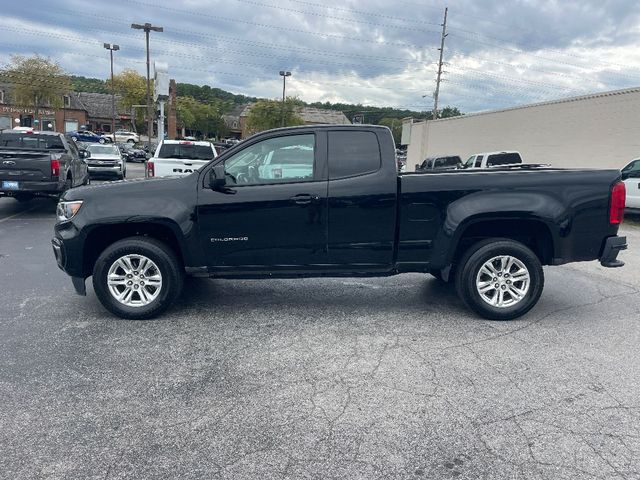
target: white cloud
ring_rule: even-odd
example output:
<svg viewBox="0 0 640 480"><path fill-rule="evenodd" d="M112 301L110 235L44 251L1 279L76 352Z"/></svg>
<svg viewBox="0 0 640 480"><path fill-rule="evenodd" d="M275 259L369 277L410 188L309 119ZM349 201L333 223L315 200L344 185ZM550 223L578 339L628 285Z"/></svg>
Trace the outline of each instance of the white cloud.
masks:
<svg viewBox="0 0 640 480"><path fill-rule="evenodd" d="M293 71L287 91L307 101L326 101L387 106L407 106L419 111L432 108L431 94L434 88L441 7L414 2L311 0L189 0L158 5L152 0L112 1L108 8L87 9L85 0L60 0L51 8L39 10L28 4L6 5L0 23L0 59L6 62L11 53L41 53L57 60L71 73L106 78L107 68L102 42L119 43L122 49L116 56L116 70L129 67L145 73L143 32L132 31L129 23L149 21L164 27L166 32L152 34L152 58L168 62L172 76L181 82L205 84L253 96L280 97L282 83L277 71L284 68ZM556 2L521 0L517 2L457 0L449 10L450 35L445 48L446 72L441 89L441 105L450 104L468 112L586 93L640 85L640 4L632 0L605 2L579 0Z"/></svg>

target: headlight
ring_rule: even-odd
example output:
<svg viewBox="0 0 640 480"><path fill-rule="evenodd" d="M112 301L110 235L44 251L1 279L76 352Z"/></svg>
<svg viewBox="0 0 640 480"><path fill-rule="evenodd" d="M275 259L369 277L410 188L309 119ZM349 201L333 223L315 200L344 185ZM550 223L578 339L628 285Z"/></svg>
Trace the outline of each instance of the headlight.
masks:
<svg viewBox="0 0 640 480"><path fill-rule="evenodd" d="M74 217L80 209L84 201L60 201L57 206L57 211L56 209L57 216L57 220L61 222L63 221L67 221Z"/></svg>

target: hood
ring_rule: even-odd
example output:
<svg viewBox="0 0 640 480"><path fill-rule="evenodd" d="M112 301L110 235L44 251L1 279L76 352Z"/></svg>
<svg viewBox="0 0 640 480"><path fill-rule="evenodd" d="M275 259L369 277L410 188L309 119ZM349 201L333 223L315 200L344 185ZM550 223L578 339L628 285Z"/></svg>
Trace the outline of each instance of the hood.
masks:
<svg viewBox="0 0 640 480"><path fill-rule="evenodd" d="M189 188L188 185L192 184L194 193L197 180L197 175L190 175L185 177L163 177L144 179L137 179L96 184L80 187L70 189L65 192L62 199L67 201L72 200L83 200L88 201L99 200L105 198L120 198L124 202L129 202L134 199L137 201L142 201L151 200L156 197L169 198L176 192Z"/></svg>

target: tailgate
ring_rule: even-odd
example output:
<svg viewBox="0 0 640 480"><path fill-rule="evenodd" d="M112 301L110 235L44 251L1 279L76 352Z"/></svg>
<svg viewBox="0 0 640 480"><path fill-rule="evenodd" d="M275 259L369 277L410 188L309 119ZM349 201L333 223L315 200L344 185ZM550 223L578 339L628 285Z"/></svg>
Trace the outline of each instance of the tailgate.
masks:
<svg viewBox="0 0 640 480"><path fill-rule="evenodd" d="M13 181L29 181L34 182L51 180L51 157L50 153L36 150L32 151L0 150L0 180Z"/></svg>
<svg viewBox="0 0 640 480"><path fill-rule="evenodd" d="M181 159L167 158L153 158L155 170L155 176L159 177L166 176L187 175L192 173L199 169L203 166L207 164L209 160Z"/></svg>

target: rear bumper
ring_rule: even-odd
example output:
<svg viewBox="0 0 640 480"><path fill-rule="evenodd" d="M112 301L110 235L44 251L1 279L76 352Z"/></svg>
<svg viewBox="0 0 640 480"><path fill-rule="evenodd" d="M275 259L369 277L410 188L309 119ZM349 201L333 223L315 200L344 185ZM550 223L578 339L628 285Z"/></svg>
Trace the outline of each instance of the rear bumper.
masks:
<svg viewBox="0 0 640 480"><path fill-rule="evenodd" d="M59 193L63 191L65 184L57 181L53 182L27 182L19 181L19 188L8 190L2 189L2 180L0 180L0 196L13 196L17 194L24 193L36 194L39 193Z"/></svg>
<svg viewBox="0 0 640 480"><path fill-rule="evenodd" d="M599 260L603 267L613 268L622 267L625 263L617 258L618 253L623 250L627 249L627 244L626 237L613 236L606 239L603 247L602 254Z"/></svg>

